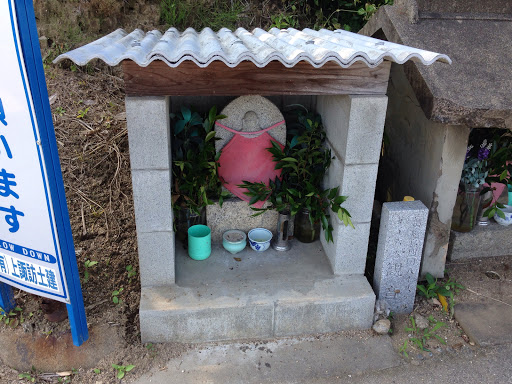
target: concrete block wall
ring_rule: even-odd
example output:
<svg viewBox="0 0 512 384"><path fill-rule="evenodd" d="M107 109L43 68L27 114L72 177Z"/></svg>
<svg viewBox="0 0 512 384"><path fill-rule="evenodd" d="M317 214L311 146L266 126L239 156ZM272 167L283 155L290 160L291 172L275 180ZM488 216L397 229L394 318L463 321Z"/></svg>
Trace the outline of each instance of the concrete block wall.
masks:
<svg viewBox="0 0 512 384"><path fill-rule="evenodd" d="M335 274L364 274L369 236L372 209L387 103L387 96L361 96L341 95L339 96L318 96L317 101L317 111L321 115L327 135L328 145L331 149L334 159L324 181L325 187L340 187L340 194L350 196L343 205L351 214L355 229L345 227L335 215L331 215L334 243L327 243L322 233L321 240Z"/></svg>
<svg viewBox="0 0 512 384"><path fill-rule="evenodd" d="M331 150L335 158L325 180L326 187L340 186L340 194L350 196L345 205L351 214L355 229L343 225L334 214L331 218L334 242L327 244L322 233L322 243L335 274L364 274L377 170L387 103L387 96L359 96L341 95L337 96L321 96L316 99L317 111L321 114ZM169 114L171 97L126 97L126 104L135 210L140 262L141 284L145 286L171 285L175 283L175 247L171 198L172 177L170 148L171 140ZM310 97L307 102L315 102Z"/></svg>
<svg viewBox="0 0 512 384"><path fill-rule="evenodd" d="M386 155L394 174L387 176L386 184L392 187L393 200L402 200L405 195L413 196L416 200L420 200L430 209L421 267L420 276L424 276L427 272L438 278L443 278L449 242L451 222L458 186L465 157L470 129L465 126L454 126L428 120L420 106L405 74L403 66L393 63L391 67L391 77L388 88L389 102L385 124L387 135L391 144Z"/></svg>
<svg viewBox="0 0 512 384"><path fill-rule="evenodd" d="M170 152L171 138L169 128L169 97L126 97L126 108L133 190L141 281L141 286L159 286L175 284L175 264L173 218L171 202L171 192L172 172L170 166Z"/></svg>

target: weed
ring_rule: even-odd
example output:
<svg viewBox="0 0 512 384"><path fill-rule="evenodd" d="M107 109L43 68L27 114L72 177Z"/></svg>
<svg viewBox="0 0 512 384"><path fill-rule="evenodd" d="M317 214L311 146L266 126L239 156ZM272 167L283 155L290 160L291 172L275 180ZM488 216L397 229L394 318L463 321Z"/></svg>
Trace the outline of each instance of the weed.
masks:
<svg viewBox="0 0 512 384"><path fill-rule="evenodd" d="M443 344L446 344L445 340L435 333L437 331L442 327L446 326L445 322L437 321L431 314L428 319L431 327L432 328L428 327L422 330L417 327L413 316L410 315L411 327L406 327L404 331L412 333L409 336L409 341L415 345L421 350L431 352L427 347L428 341L433 338L437 339L437 340ZM405 349L400 348L399 352L403 353L407 357L405 353L404 353L407 347L407 341L403 346Z"/></svg>
<svg viewBox="0 0 512 384"><path fill-rule="evenodd" d="M296 16L294 15L283 15L279 14L281 15L275 15L271 16L271 20L272 22L271 27L274 27L280 29L284 29L289 27L296 28L298 25L298 20Z"/></svg>
<svg viewBox="0 0 512 384"><path fill-rule="evenodd" d="M97 368L94 368L93 371L95 374L100 374L101 372L101 370Z"/></svg>
<svg viewBox="0 0 512 384"><path fill-rule="evenodd" d="M119 297L120 294L123 290L123 288L118 289L120 290L114 290L112 293L112 300L114 304L121 304L122 302L122 301Z"/></svg>
<svg viewBox="0 0 512 384"><path fill-rule="evenodd" d="M330 29L338 29L342 28L351 31L359 31L363 26L378 9L381 5L391 5L393 0L330 0L313 0L315 7L310 8L312 14L314 11L315 25L315 29L325 28Z"/></svg>
<svg viewBox="0 0 512 384"><path fill-rule="evenodd" d="M160 17L161 21L171 26L177 27L181 25L186 22L188 7L188 3L174 0L162 0L160 6Z"/></svg>
<svg viewBox="0 0 512 384"><path fill-rule="evenodd" d="M150 357L154 358L158 354L153 343L149 343L144 347L149 351Z"/></svg>
<svg viewBox="0 0 512 384"><path fill-rule="evenodd" d="M71 383L71 376L67 376L65 377L59 377L57 380L58 383L68 384Z"/></svg>
<svg viewBox="0 0 512 384"><path fill-rule="evenodd" d="M112 366L117 372L117 378L120 379L124 378L125 374L130 371L135 367L134 365L130 365L124 366L120 365L112 364Z"/></svg>
<svg viewBox="0 0 512 384"><path fill-rule="evenodd" d="M83 110L79 110L77 117L78 118L80 119L85 118L85 117L87 114L90 108L88 107Z"/></svg>
<svg viewBox="0 0 512 384"><path fill-rule="evenodd" d="M18 325L23 323L25 320L23 316L23 309L18 306L12 310L8 312L4 311L0 306L0 322L2 322L6 325L10 326L13 328L17 327Z"/></svg>
<svg viewBox="0 0 512 384"><path fill-rule="evenodd" d="M218 30L223 27L234 29L240 13L242 12L243 6L240 0L233 0L230 2L218 0L202 0L194 2L186 0L162 0L160 4L160 18L161 22L169 26L182 30L188 27L192 27L198 30L208 27L214 30Z"/></svg>
<svg viewBox="0 0 512 384"><path fill-rule="evenodd" d="M449 298L449 303L450 313L453 317L453 309L455 302L454 295L458 294L461 289L465 289L463 285L449 278L446 282L440 282L436 279L428 272L425 277L427 281L426 284L418 284L417 287L418 293L428 299L431 298L439 297L439 298L443 305L443 309L447 311L448 309L448 305L444 298L447 297Z"/></svg>
<svg viewBox="0 0 512 384"><path fill-rule="evenodd" d="M132 265L128 265L127 267L126 265L126 270L128 274L128 277L130 280L137 275L137 274Z"/></svg>
<svg viewBox="0 0 512 384"><path fill-rule="evenodd" d="M65 113L65 109L59 106L59 107L56 108L55 111L59 116L61 116Z"/></svg>
<svg viewBox="0 0 512 384"><path fill-rule="evenodd" d="M51 335L53 331L51 330L47 330L49 331L43 331L42 334L46 335L46 339Z"/></svg>
<svg viewBox="0 0 512 384"><path fill-rule="evenodd" d="M437 297L437 288L438 290L437 281L430 273L427 273L425 277L426 277L427 283L424 285L418 284L417 287L418 293L428 299Z"/></svg>
<svg viewBox="0 0 512 384"><path fill-rule="evenodd" d="M23 379L29 382L33 382L32 383L36 382L37 372L34 366L32 366L31 370L27 372L20 373L18 376L19 379Z"/></svg>
<svg viewBox="0 0 512 384"><path fill-rule="evenodd" d="M85 270L84 271L84 276L83 280L84 284L88 282L90 275L89 268L93 267L98 264L98 261L85 260L84 263Z"/></svg>
<svg viewBox="0 0 512 384"><path fill-rule="evenodd" d="M407 350L408 344L408 340L405 340L403 344L399 349L399 353L402 353L407 359L408 355Z"/></svg>
<svg viewBox="0 0 512 384"><path fill-rule="evenodd" d="M37 380L36 379L32 374L33 373L20 373L18 376L19 379L25 379L25 380L33 383Z"/></svg>

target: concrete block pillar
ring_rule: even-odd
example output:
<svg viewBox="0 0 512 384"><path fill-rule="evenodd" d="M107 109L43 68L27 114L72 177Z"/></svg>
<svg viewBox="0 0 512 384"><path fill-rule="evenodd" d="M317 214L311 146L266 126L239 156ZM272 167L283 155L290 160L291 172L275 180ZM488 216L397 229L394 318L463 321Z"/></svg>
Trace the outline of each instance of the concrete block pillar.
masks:
<svg viewBox="0 0 512 384"><path fill-rule="evenodd" d="M172 177L170 143L171 145L169 106L169 97L125 97L126 110L132 175L133 191L136 224L141 282L142 286L159 286L175 284L175 262L173 220L171 201L171 187Z"/></svg>
<svg viewBox="0 0 512 384"><path fill-rule="evenodd" d="M440 138L441 156L438 160L438 171L433 190L424 248L420 274L423 278L428 272L438 279L443 277L448 250L453 210L455 203L461 174L465 158L470 128L463 126L445 126L444 135Z"/></svg>
<svg viewBox="0 0 512 384"><path fill-rule="evenodd" d="M378 96L361 96L341 95L339 96L319 96L317 100L317 111L321 114L323 123L327 134L328 145L331 149L334 159L324 181L324 186L329 188L339 186L340 194L350 196L344 204L351 214L355 229L343 225L335 215L331 215L331 223L334 228L333 235L334 243L327 243L322 233L321 240L325 251L331 263L334 273L339 274L364 274L369 236L374 194L384 125L388 98L384 95Z"/></svg>

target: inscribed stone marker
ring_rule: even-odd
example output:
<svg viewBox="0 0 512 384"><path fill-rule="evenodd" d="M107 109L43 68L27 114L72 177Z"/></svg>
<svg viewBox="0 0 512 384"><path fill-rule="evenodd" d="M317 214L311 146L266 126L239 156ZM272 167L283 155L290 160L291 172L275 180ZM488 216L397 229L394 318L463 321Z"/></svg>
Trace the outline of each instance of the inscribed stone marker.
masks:
<svg viewBox="0 0 512 384"><path fill-rule="evenodd" d="M426 228L428 214L428 210L420 200L411 202L392 202L383 204L374 275L374 289L379 300L385 300L389 305L391 310L396 313L411 313L413 308Z"/></svg>

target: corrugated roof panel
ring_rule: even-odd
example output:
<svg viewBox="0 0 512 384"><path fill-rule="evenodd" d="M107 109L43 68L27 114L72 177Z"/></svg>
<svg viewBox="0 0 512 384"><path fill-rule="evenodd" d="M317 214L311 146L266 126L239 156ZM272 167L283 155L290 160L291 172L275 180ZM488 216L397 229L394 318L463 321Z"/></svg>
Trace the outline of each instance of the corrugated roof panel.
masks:
<svg viewBox="0 0 512 384"><path fill-rule="evenodd" d="M124 59L132 60L140 66L144 67L156 60L165 61L169 66L174 67L187 60L193 61L200 67L206 67L213 61L221 61L231 68L243 61L250 61L259 67L264 67L271 61L280 61L285 67L292 67L300 61L306 61L315 67L320 67L328 61L333 61L346 68L356 61L362 61L371 67L377 66L385 59L401 64L409 60L414 60L429 65L436 61L451 63L450 58L445 55L388 42L341 30L334 31L305 29L301 31L292 28L279 30L275 28L268 31L257 28L250 32L241 27L234 32L224 27L216 33L208 27L199 32L191 28L181 32L174 28L170 28L163 34L156 30L145 33L138 29L129 34L123 30L119 29L91 43L57 57L55 63L67 58L79 65L84 65L92 59L100 59L111 65L117 65Z"/></svg>

